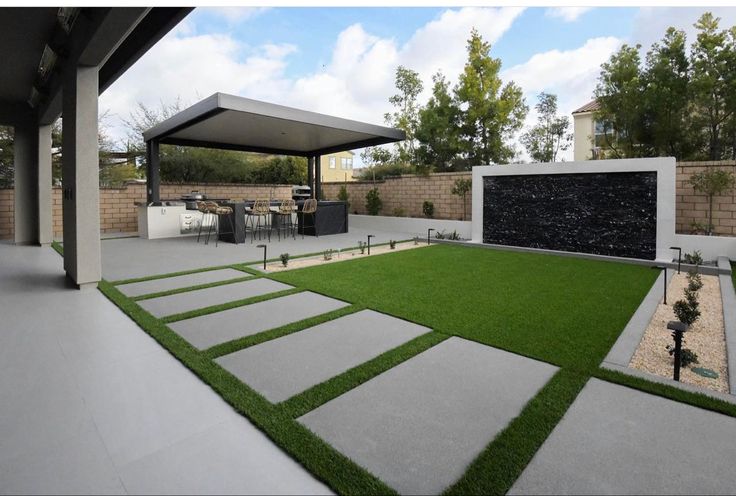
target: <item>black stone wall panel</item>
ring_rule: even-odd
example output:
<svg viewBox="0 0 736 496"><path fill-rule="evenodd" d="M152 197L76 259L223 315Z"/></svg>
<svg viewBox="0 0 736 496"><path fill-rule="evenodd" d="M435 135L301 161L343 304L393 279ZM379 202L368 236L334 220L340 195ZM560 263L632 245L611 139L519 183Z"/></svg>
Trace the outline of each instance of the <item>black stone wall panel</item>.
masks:
<svg viewBox="0 0 736 496"><path fill-rule="evenodd" d="M484 176L483 211L483 242L486 243L645 259L656 259L656 227L657 175L654 171L642 172L552 174L493 176Z"/></svg>

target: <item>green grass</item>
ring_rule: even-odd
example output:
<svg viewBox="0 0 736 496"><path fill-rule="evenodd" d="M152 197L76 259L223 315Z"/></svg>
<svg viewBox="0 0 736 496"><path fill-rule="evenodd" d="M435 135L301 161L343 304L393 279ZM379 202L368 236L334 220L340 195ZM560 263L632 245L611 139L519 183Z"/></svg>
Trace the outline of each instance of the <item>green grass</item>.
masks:
<svg viewBox="0 0 736 496"><path fill-rule="evenodd" d="M63 247L61 243L57 241L52 241L51 246L51 248L55 250L57 253L63 257L64 251L63 252Z"/></svg>
<svg viewBox="0 0 736 496"><path fill-rule="evenodd" d="M577 370L590 371L598 366L659 274L647 267L556 256L443 245L429 247L334 264L316 266L268 276L273 279L368 307L421 324L448 335L455 335Z"/></svg>
<svg viewBox="0 0 736 496"><path fill-rule="evenodd" d="M229 268L253 275L259 275L260 273L248 267L251 263L245 263L224 265L194 269L142 277L134 278L112 281L111 284L116 285L122 285L168 278L173 277L224 269Z"/></svg>
<svg viewBox="0 0 736 496"><path fill-rule="evenodd" d="M180 288L152 293L132 297L132 300L139 301L173 295L181 293L204 289L246 281L259 278L258 276L251 275L247 276L220 281L218 281Z"/></svg>

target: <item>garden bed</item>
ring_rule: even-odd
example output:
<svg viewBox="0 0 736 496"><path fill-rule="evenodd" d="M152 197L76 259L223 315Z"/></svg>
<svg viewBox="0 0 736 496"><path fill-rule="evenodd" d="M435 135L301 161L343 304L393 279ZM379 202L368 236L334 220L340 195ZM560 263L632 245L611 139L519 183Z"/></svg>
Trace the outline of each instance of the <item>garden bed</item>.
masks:
<svg viewBox="0 0 736 496"><path fill-rule="evenodd" d="M680 381L686 383L725 393L729 392L727 360L723 313L719 277L702 275L703 286L698 293L701 316L684 335L683 347L691 350L697 354L699 363L681 369ZM665 346L674 344L671 332L665 328L668 322L677 319L674 313L672 304L676 301L684 298L683 292L688 283L686 272L674 275L668 286L668 305L659 304L630 363L632 368L669 378L673 375L673 358L669 354ZM694 372L692 368L710 369L718 374L717 378L705 377Z"/></svg>
<svg viewBox="0 0 736 496"><path fill-rule="evenodd" d="M300 258L290 259L285 267L281 261L275 261L267 264L265 272L269 273L280 272L308 267L318 265L328 264L343 261L369 257L367 247L363 252L358 248L344 250L333 250L329 255L330 259L326 259L324 253L316 256ZM389 244L385 244L371 247L370 256L378 255L388 253L423 247L428 245L421 242L417 243L414 241L406 241L404 242L396 242L395 247L392 249ZM254 265L253 268L262 271L262 265Z"/></svg>

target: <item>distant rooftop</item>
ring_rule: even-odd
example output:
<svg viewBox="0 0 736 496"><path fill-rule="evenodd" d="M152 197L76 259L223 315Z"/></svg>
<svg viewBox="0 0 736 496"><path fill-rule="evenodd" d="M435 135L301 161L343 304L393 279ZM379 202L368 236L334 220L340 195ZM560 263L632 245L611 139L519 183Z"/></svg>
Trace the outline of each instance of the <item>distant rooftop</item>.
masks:
<svg viewBox="0 0 736 496"><path fill-rule="evenodd" d="M601 107L600 106L597 100L594 99L588 103L577 109L572 112L572 114L592 112L597 110Z"/></svg>

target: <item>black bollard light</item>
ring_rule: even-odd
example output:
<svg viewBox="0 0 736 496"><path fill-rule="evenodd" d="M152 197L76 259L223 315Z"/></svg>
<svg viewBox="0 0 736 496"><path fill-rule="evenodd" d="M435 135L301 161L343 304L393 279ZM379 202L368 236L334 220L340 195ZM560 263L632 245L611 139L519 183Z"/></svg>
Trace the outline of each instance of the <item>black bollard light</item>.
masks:
<svg viewBox="0 0 736 496"><path fill-rule="evenodd" d="M677 247L673 246L669 248L672 250L678 250L678 264L677 273L680 274L681 264L681 257L682 249L681 247Z"/></svg>
<svg viewBox="0 0 736 496"><path fill-rule="evenodd" d="M431 232L435 231L435 229L431 228L430 227L427 231L427 243L429 246L430 242L430 238Z"/></svg>
<svg viewBox="0 0 736 496"><path fill-rule="evenodd" d="M667 306L667 267L665 266L653 266L652 269L656 269L663 270L664 272L664 289L663 304Z"/></svg>
<svg viewBox="0 0 736 496"><path fill-rule="evenodd" d="M267 250L267 245L263 244L261 245L257 245L257 248L263 248L263 268L264 272L266 270Z"/></svg>
<svg viewBox="0 0 736 496"><path fill-rule="evenodd" d="M674 352L674 370L673 379L679 382L680 376L683 334L688 330L688 325L679 321L669 321L666 329L674 331L671 333L675 343Z"/></svg>
<svg viewBox="0 0 736 496"><path fill-rule="evenodd" d="M367 249L368 255L370 255L371 239L372 238L376 236L374 235L367 235Z"/></svg>

